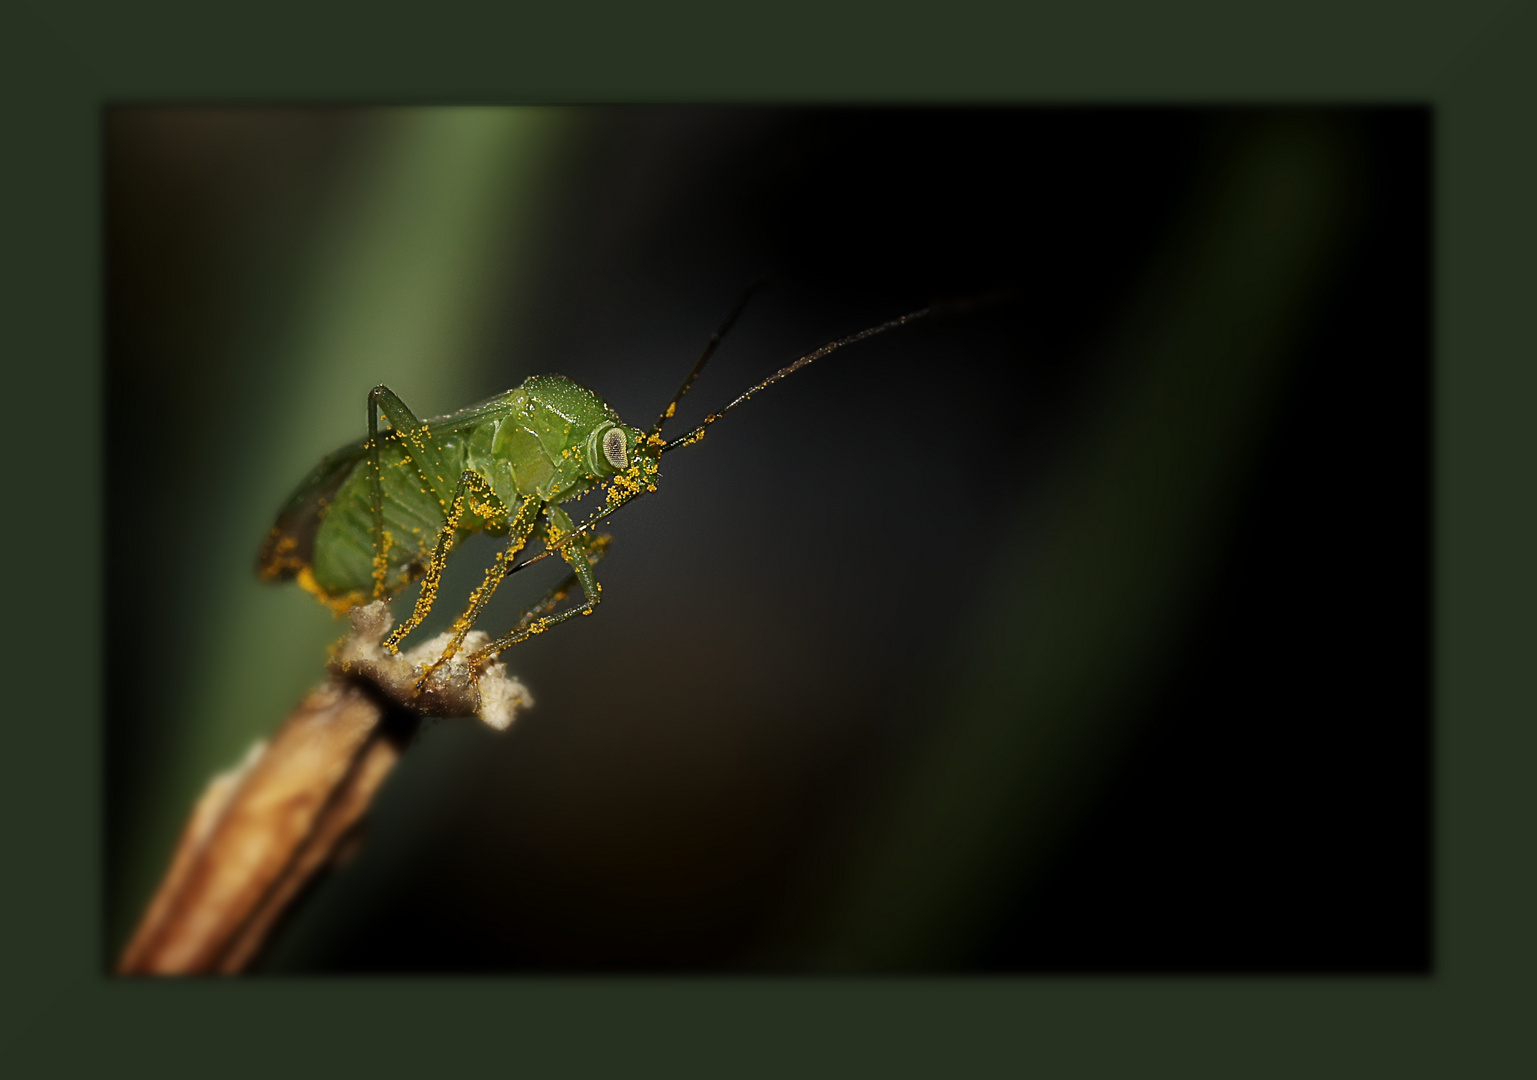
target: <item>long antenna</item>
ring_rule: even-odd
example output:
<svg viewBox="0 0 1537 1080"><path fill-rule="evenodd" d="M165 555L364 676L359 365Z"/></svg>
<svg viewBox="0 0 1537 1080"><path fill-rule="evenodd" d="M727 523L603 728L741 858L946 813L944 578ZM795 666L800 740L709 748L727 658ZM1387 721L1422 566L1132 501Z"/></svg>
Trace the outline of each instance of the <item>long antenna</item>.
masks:
<svg viewBox="0 0 1537 1080"><path fill-rule="evenodd" d="M707 428L732 410L769 386L822 357L840 348L904 325L934 313L941 305L932 305L829 343L802 357L745 391L718 412L708 415L703 422L687 434L664 445L662 453L701 441Z"/></svg>
<svg viewBox="0 0 1537 1080"><path fill-rule="evenodd" d="M659 435L664 423L673 416L677 406L696 380L721 341L745 308L753 294L768 284L767 276L760 276L749 284L719 327L711 336L703 352L668 405L661 413L648 434L648 439Z"/></svg>
<svg viewBox="0 0 1537 1080"><path fill-rule="evenodd" d="M829 343L802 357L745 391L717 413L713 413L689 433L663 446L661 453L699 442L709 426L765 388L835 350L934 314L946 314L989 305L1017 295L1017 287L971 297L935 302L926 307ZM663 422L673 414L677 402L687 391L713 352L719 341L740 314L751 295L767 282L764 278L751 284L707 345L703 354L653 429L653 434L658 432ZM597 512L542 552L524 559L508 569L509 574L519 571L556 553L578 536L588 533L597 523L622 507L628 499Z"/></svg>

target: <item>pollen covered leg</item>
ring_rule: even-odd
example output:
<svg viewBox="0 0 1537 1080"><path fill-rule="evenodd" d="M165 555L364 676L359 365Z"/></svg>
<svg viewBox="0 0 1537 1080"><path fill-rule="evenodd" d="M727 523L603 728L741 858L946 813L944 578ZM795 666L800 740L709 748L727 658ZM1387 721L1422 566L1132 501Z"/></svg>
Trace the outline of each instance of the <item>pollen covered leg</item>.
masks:
<svg viewBox="0 0 1537 1080"><path fill-rule="evenodd" d="M502 651L573 617L590 613L600 601L602 589L591 569L607 548L607 537L591 539L585 536L578 536L559 547L559 553L572 568L574 581L580 584L586 598L583 603L556 615L544 614L569 592L571 585L570 579L522 618L517 626L506 635L484 647L475 654L475 661L489 660ZM569 517L559 506L551 505L546 508L547 520L547 542L553 547L576 528Z"/></svg>
<svg viewBox="0 0 1537 1080"><path fill-rule="evenodd" d="M384 502L378 421L379 401L383 393L392 393L381 385L371 391L368 398L369 425L366 445L369 469L372 546L372 598L379 601L384 598L388 568L387 549L384 530Z"/></svg>
<svg viewBox="0 0 1537 1080"><path fill-rule="evenodd" d="M467 607L456 619L450 630L451 636L448 644L439 658L425 667L415 687L419 692L436 670L454 658L473 624L513 566L517 555L526 544L545 505L536 496L529 496L521 502L509 525L507 546L497 554L481 585L472 592Z"/></svg>
<svg viewBox="0 0 1537 1080"><path fill-rule="evenodd" d="M369 397L371 441L377 444L377 411L383 411L392 428L386 437L399 441L416 468L422 480L446 512L453 490L452 472L447 467L438 441L427 424L419 420L395 393L380 384L371 391Z"/></svg>
<svg viewBox="0 0 1537 1080"><path fill-rule="evenodd" d="M523 639L519 634L530 626L538 619L551 613L579 583L577 575L573 573L568 575L553 589L521 616L516 625L503 638L482 647L466 661L466 666L477 670L491 662L500 651ZM611 542L611 536L603 534L589 540L587 553L589 568L596 565L607 552Z"/></svg>
<svg viewBox="0 0 1537 1080"><path fill-rule="evenodd" d="M398 441L427 489L431 491L447 517L451 501L449 472L428 425L420 421L393 391L381 384L373 388L368 395L369 422L367 448L370 473L370 494L373 540L373 599L383 599L386 594L389 541L384 529L384 498L380 447L382 437ZM392 427L381 437L378 419L381 408ZM391 639L398 641L405 634L397 632Z"/></svg>
<svg viewBox="0 0 1537 1080"><path fill-rule="evenodd" d="M465 470L461 475L447 513L447 518L437 537L435 546L411 616L394 630L382 644L392 654L398 652L398 644L427 617L434 605L443 571L446 565L448 552L473 491L483 501L483 505L472 508L480 517L487 518L505 511L486 480L471 470Z"/></svg>

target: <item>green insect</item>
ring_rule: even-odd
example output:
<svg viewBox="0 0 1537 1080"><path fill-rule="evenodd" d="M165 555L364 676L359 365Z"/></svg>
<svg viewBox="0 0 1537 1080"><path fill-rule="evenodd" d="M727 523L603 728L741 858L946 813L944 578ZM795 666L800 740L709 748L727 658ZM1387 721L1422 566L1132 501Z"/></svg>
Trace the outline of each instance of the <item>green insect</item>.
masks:
<svg viewBox="0 0 1537 1080"><path fill-rule="evenodd" d="M502 651L572 617L592 612L602 593L592 569L608 542L592 532L593 526L631 500L656 489L662 454L700 441L710 425L766 387L836 349L924 317L936 309L931 306L824 345L757 383L682 437L664 443L660 433L757 286L745 292L717 330L673 398L648 431L626 425L598 395L559 375L535 375L511 390L450 415L422 421L388 388L380 384L368 393L368 435L324 457L289 498L261 549L257 571L265 581L294 580L339 614L372 599L388 599L419 578L423 583L413 611L383 642L390 653L431 612L448 556L465 537L480 530L507 540L453 625L448 647L417 683L418 692L436 669L455 657L473 623L507 575L555 553L570 566L571 576L523 616L511 631L487 643L464 661L481 669ZM605 494L603 506L577 526L562 505L600 489ZM579 584L584 602L552 615L562 598ZM530 543L543 543L543 552L517 562Z"/></svg>

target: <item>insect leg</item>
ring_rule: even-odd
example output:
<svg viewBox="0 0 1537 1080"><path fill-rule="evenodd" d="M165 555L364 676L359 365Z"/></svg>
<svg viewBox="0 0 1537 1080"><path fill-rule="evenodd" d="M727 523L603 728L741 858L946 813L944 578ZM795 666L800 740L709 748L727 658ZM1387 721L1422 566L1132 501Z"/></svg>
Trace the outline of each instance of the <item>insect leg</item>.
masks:
<svg viewBox="0 0 1537 1080"><path fill-rule="evenodd" d="M382 645L392 653L397 652L399 643L424 620L433 607L448 554L472 488L488 505L480 509L500 508L505 512L487 480L471 470L464 470L456 487L443 527L439 530L432 556L411 616L393 630Z"/></svg>
<svg viewBox="0 0 1537 1080"><path fill-rule="evenodd" d="M602 508L595 512L562 538L559 542L553 542L540 553L532 555L513 566L508 573L521 570L555 554L564 554L565 548L581 542L601 520L609 516L630 500L654 490L654 485L648 484L645 488L622 492L616 498L611 487L608 503Z"/></svg>
<svg viewBox="0 0 1537 1080"><path fill-rule="evenodd" d="M388 566L384 533L383 490L378 423L379 400L381 392L389 393L382 385L370 392L368 399L369 419L367 449L370 472L370 496L372 535L372 571L373 585L372 598L377 601L384 597Z"/></svg>
<svg viewBox="0 0 1537 1080"><path fill-rule="evenodd" d="M425 486L432 492L446 516L453 496L448 476L451 470L444 462L428 425L419 421L399 397L382 384L373 388L368 395L369 433L367 445L370 474L370 495L373 537L373 599L381 599L385 596L388 565L383 506L383 489L378 415L381 409L392 427L384 437L399 441Z"/></svg>
<svg viewBox="0 0 1537 1080"><path fill-rule="evenodd" d="M386 437L401 441L408 456L412 461L425 485L430 489L446 514L454 488L450 470L442 459L437 442L427 424L417 419L403 401L387 387L381 384L369 393L371 441L377 445L377 413L381 408L393 429Z"/></svg>
<svg viewBox="0 0 1537 1080"><path fill-rule="evenodd" d="M451 628L451 638L440 657L425 667L415 686L418 692L437 669L451 660L456 656L464 638L511 568L517 555L525 545L546 505L535 496L528 496L520 504L509 525L507 546L497 554L481 585L472 592L468 606L456 619Z"/></svg>
<svg viewBox="0 0 1537 1080"><path fill-rule="evenodd" d="M503 639L481 648L466 661L467 666L478 669L488 663L521 631L527 628L537 619L550 613L579 584L577 574L571 573L537 603L529 608ZM612 538L606 533L591 539L588 543L588 567L595 566L607 552Z"/></svg>
<svg viewBox="0 0 1537 1080"><path fill-rule="evenodd" d="M583 603L553 616L542 613L543 603L525 615L513 630L479 650L474 656L475 663L487 661L502 651L573 617L590 613L601 599L601 588L591 569L608 545L605 537L591 540L582 535L559 545L559 553L572 568L574 577L581 586L586 598ZM575 529L570 517L558 506L550 505L546 510L549 520L550 542L552 548ZM545 599L551 608L570 589L567 584Z"/></svg>

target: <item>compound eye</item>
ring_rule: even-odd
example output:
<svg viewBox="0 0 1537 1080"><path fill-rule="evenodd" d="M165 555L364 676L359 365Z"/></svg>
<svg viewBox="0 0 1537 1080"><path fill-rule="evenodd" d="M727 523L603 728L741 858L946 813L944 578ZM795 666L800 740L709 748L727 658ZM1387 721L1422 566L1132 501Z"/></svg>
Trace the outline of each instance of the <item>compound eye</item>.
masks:
<svg viewBox="0 0 1537 1080"><path fill-rule="evenodd" d="M620 428L612 428L605 433L602 439L602 452L609 463L616 469L623 469L627 467L626 446L624 434Z"/></svg>

